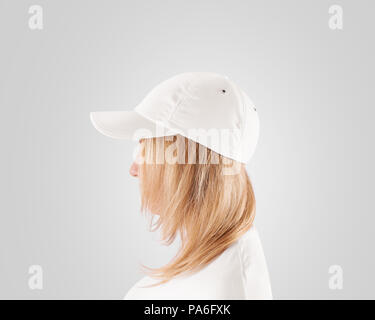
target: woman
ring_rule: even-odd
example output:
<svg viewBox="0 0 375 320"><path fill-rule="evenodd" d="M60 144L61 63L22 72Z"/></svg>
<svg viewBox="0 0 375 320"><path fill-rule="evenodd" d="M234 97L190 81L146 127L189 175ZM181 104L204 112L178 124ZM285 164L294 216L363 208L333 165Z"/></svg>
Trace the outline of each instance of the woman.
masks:
<svg viewBox="0 0 375 320"><path fill-rule="evenodd" d="M139 148L136 160L130 168L131 175L140 178L141 211L151 213L152 219L158 217L154 230L161 229L162 239L170 245L178 235L181 241L181 246L175 257L166 265L156 269L145 268L148 275L136 283L128 292L124 299L273 299L266 262L257 231L253 224L255 212L255 197L245 166L253 154L258 138L259 126L257 112L248 96L226 76L208 72L191 72L177 75L156 86L133 111L101 112L91 112L92 123L100 132L113 138L139 140Z"/></svg>

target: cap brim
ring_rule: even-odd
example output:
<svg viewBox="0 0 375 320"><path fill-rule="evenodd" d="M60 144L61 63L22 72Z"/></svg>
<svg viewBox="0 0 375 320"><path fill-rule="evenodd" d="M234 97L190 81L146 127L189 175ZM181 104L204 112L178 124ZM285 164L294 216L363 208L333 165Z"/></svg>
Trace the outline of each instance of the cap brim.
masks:
<svg viewBox="0 0 375 320"><path fill-rule="evenodd" d="M138 140L142 138L162 137L163 136L173 135L174 132L159 124L144 117L135 111L102 111L98 112L90 112L90 118L93 126L102 134L112 138L119 139Z"/></svg>

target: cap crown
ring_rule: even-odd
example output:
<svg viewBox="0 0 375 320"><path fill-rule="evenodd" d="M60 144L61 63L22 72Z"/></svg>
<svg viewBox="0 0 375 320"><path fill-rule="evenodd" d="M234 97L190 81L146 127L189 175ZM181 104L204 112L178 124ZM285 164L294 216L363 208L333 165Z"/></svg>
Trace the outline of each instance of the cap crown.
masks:
<svg viewBox="0 0 375 320"><path fill-rule="evenodd" d="M184 136L202 144L211 149L227 157L243 162L247 162L253 154L258 138L259 125L257 113L251 100L243 91L226 76L210 72L189 72L176 75L162 82L149 92L139 105L134 110L141 115L169 129L178 131Z"/></svg>

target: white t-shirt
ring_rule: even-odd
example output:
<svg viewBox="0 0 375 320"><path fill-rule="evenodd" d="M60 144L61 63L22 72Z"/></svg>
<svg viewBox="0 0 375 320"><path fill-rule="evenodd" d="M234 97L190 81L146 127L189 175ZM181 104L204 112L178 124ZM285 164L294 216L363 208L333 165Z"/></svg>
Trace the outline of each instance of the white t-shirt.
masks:
<svg viewBox="0 0 375 320"><path fill-rule="evenodd" d="M128 292L124 298L126 300L207 300L234 299L238 300L261 299L272 299L272 294L268 271L262 247L257 230L252 226L248 231L209 264L202 269L195 273L190 275L179 275L168 282L154 287L146 288L139 288L142 286L160 281L147 276L138 281Z"/></svg>

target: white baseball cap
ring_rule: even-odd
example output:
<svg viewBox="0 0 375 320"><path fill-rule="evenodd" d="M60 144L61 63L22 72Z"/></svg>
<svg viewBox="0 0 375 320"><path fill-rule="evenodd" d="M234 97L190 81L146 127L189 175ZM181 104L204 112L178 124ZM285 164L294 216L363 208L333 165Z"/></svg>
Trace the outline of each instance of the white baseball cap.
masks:
<svg viewBox="0 0 375 320"><path fill-rule="evenodd" d="M152 89L140 103L131 111L108 111L90 112L90 118L95 128L103 134L112 138L138 140L142 138L160 137L178 134L199 143L220 154L231 159L244 163L248 162L254 153L259 134L259 122L257 112L252 102L245 92L234 83L226 76L210 72L186 72L172 77L162 82Z"/></svg>

